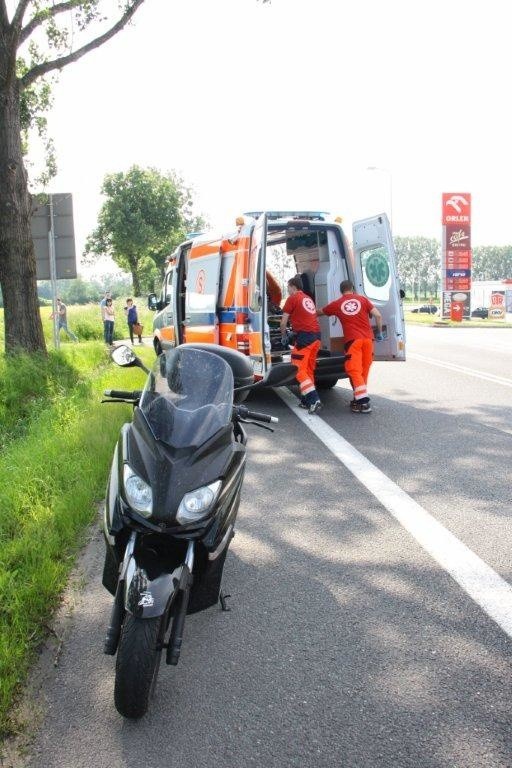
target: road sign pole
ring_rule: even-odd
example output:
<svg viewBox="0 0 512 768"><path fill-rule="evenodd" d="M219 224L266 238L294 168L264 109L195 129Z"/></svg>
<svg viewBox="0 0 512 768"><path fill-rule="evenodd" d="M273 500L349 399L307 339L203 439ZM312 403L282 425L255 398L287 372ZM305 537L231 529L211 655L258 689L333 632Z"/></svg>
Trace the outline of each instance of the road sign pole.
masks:
<svg viewBox="0 0 512 768"><path fill-rule="evenodd" d="M51 287L53 308L53 321L54 343L56 350L60 349L59 322L59 317L57 303L57 285L56 270L55 247L54 218L52 195L50 193L48 202L49 208L50 227L48 234L49 260Z"/></svg>

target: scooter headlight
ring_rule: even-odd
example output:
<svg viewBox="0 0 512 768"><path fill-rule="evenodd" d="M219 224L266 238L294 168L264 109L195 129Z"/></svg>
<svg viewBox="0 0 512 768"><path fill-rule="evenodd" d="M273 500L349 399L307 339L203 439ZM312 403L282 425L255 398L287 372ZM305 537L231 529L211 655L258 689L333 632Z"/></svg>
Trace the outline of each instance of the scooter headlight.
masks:
<svg viewBox="0 0 512 768"><path fill-rule="evenodd" d="M218 495L221 485L221 481L219 480L211 484L199 488L186 494L183 498L178 509L176 516L176 520L182 525L192 523L200 520L206 516L211 509Z"/></svg>
<svg viewBox="0 0 512 768"><path fill-rule="evenodd" d="M129 465L125 463L123 473L123 479L126 498L130 506L144 517L149 518L152 513L152 492L151 488L141 477L137 475Z"/></svg>

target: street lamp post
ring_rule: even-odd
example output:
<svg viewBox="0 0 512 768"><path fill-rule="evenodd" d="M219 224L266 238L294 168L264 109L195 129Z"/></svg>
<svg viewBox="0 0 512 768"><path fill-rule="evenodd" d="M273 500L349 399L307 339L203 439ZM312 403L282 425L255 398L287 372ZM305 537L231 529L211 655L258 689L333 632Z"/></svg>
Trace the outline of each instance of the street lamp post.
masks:
<svg viewBox="0 0 512 768"><path fill-rule="evenodd" d="M393 221L392 198L392 174L390 169L374 166L370 166L365 170L370 171L376 171L387 174L388 178L388 184L389 206L390 221L391 231L393 228Z"/></svg>

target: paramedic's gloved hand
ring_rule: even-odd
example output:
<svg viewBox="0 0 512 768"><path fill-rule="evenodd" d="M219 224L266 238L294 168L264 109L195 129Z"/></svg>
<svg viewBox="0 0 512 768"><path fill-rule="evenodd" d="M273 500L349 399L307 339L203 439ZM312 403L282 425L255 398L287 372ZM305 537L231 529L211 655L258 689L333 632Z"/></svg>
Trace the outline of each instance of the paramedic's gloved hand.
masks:
<svg viewBox="0 0 512 768"><path fill-rule="evenodd" d="M283 334L281 338L281 342L283 347L288 347L289 345L289 341L288 334Z"/></svg>
<svg viewBox="0 0 512 768"><path fill-rule="evenodd" d="M378 332L377 334L376 332L375 339L376 341L380 342L384 340L384 337L382 332Z"/></svg>

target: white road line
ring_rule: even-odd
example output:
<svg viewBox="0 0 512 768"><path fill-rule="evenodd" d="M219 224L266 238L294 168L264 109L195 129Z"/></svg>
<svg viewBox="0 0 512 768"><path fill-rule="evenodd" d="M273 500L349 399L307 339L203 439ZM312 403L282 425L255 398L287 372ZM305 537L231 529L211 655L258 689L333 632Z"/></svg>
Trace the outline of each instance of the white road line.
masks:
<svg viewBox="0 0 512 768"><path fill-rule="evenodd" d="M477 370L439 360L414 353L407 353L408 358L428 363L428 364L458 372L505 386L512 387L512 380L507 378L494 375L478 371Z"/></svg>
<svg viewBox="0 0 512 768"><path fill-rule="evenodd" d="M334 455L377 499L392 515L485 612L490 617L512 638L512 587L490 567L398 486L318 416L310 416L304 411L296 407L297 398L286 388L278 388L277 393L296 415ZM360 415L356 418L371 418L371 416Z"/></svg>

